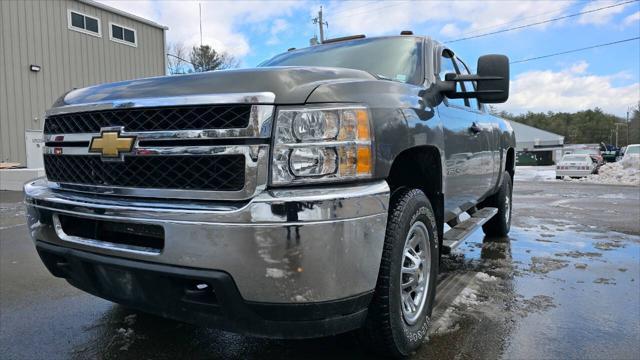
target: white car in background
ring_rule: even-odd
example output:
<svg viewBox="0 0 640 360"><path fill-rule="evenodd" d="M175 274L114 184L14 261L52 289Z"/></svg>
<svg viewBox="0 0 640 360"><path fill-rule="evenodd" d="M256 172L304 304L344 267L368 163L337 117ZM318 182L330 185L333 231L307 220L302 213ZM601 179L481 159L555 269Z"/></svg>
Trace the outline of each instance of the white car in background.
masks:
<svg viewBox="0 0 640 360"><path fill-rule="evenodd" d="M640 157L640 144L631 144L626 147L624 154L623 159L628 159L632 157Z"/></svg>
<svg viewBox="0 0 640 360"><path fill-rule="evenodd" d="M624 169L632 167L640 170L640 144L631 144L626 147L623 158L622 156L621 163Z"/></svg>
<svg viewBox="0 0 640 360"><path fill-rule="evenodd" d="M556 165L556 179L561 179L565 176L573 177L584 177L597 172L598 165L594 159L588 154L570 154L563 156L562 160Z"/></svg>

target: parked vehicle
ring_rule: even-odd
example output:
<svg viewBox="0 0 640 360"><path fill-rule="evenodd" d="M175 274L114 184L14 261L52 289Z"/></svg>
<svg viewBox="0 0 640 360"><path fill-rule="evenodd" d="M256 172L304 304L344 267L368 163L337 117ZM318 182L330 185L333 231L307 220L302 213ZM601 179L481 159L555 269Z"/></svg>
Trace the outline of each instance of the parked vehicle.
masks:
<svg viewBox="0 0 640 360"><path fill-rule="evenodd" d="M627 160L633 157L640 157L640 144L631 144L626 147L623 157L623 160L627 159Z"/></svg>
<svg viewBox="0 0 640 360"><path fill-rule="evenodd" d="M600 151L603 158L604 162L615 162L619 160L621 156L621 148L618 147L614 145L610 144L601 143L600 147Z"/></svg>
<svg viewBox="0 0 640 360"><path fill-rule="evenodd" d="M632 144L627 146L626 150L621 160L620 160L622 164L623 168L631 168L640 169L640 144Z"/></svg>
<svg viewBox="0 0 640 360"><path fill-rule="evenodd" d="M588 154L571 154L563 156L562 160L556 165L556 179L561 179L565 176L576 178L585 177L589 175L597 173L598 167L594 159Z"/></svg>
<svg viewBox="0 0 640 360"><path fill-rule="evenodd" d="M569 153L572 154L586 154L590 156L596 163L598 167L604 164L604 159L600 150L601 149L593 148L586 148L584 149L576 149Z"/></svg>
<svg viewBox="0 0 640 360"><path fill-rule="evenodd" d="M427 37L405 35L370 39L358 36L281 54L255 68L133 80L73 90L60 98L46 116L44 158L46 177L25 185L29 228L39 255L51 273L88 292L139 310L250 335L280 338L305 338L331 335L359 329L383 355L404 356L417 349L425 338L434 301L440 256L450 251L481 225L489 238L506 235L510 230L512 182L515 168L515 136L509 124L488 112L484 104L504 102L508 99L509 60L501 55L481 56L474 75L450 48ZM472 218L460 220L465 211ZM445 223L453 229L444 234Z"/></svg>

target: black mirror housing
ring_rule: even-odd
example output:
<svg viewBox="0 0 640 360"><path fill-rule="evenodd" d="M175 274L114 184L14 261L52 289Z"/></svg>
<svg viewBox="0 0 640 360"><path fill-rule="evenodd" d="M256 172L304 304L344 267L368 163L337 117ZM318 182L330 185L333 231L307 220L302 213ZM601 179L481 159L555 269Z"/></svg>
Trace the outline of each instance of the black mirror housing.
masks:
<svg viewBox="0 0 640 360"><path fill-rule="evenodd" d="M478 59L477 68L477 73L480 78L487 78L487 80L482 80L477 82L478 101L482 103L502 103L507 101L509 96L509 87L510 75L509 60L507 56L503 55L492 54L482 56Z"/></svg>
<svg viewBox="0 0 640 360"><path fill-rule="evenodd" d="M507 56L493 54L481 56L478 60L478 73L475 75L460 75L452 73L445 74L445 80L438 84L442 92L449 98L477 98L480 103L502 103L507 101L509 94L509 60ZM476 91L456 92L456 82L465 82L471 81L476 82Z"/></svg>

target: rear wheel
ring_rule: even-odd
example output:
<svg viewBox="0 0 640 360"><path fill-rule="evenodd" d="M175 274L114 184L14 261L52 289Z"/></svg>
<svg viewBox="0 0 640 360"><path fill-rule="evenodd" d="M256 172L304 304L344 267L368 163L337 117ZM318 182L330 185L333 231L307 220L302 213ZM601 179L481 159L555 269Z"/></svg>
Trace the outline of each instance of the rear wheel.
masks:
<svg viewBox="0 0 640 360"><path fill-rule="evenodd" d="M511 223L512 201L512 181L509 173L505 171L501 186L498 192L485 201L485 206L498 208L498 213L493 218L483 225L483 230L486 235L492 237L501 237L506 236L509 232Z"/></svg>
<svg viewBox="0 0 640 360"><path fill-rule="evenodd" d="M423 192L417 189L397 191L392 198L381 264L375 294L369 309L367 321L363 333L372 347L378 350L377 354L395 357L404 357L417 349L426 337L435 294L435 287L438 270L439 254L435 217L429 201Z"/></svg>

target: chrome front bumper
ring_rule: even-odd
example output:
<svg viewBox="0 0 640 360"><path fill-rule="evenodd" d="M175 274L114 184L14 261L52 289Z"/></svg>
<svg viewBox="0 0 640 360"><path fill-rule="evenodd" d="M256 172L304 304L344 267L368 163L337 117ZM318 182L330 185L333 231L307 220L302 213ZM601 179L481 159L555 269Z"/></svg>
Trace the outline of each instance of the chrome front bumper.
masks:
<svg viewBox="0 0 640 360"><path fill-rule="evenodd" d="M54 190L48 187L45 178L25 184L29 228L33 239L65 247L116 257L194 269L218 270L226 272L233 278L243 299L248 301L278 303L302 303L338 300L372 291L375 287L383 248L389 199L389 186L383 181L355 186L316 187L312 189L289 189L264 191L249 201L240 203L167 201L147 200L90 195ZM121 245L66 235L55 217L60 214L100 220L161 225L164 229L164 248L158 252L150 252Z"/></svg>

